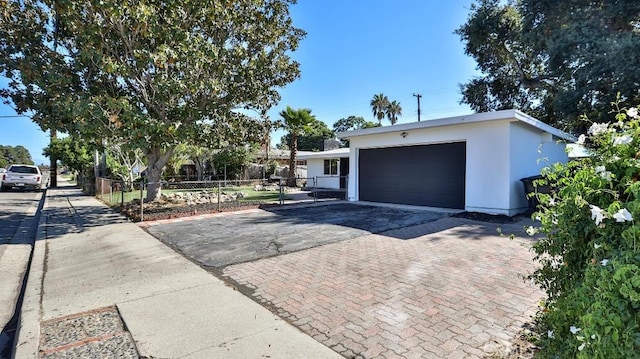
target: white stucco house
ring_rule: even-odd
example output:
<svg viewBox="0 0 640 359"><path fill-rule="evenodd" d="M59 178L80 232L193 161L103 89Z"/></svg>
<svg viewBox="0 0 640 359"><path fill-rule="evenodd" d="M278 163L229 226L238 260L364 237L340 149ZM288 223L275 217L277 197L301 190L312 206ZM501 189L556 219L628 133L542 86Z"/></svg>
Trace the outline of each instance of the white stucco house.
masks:
<svg viewBox="0 0 640 359"><path fill-rule="evenodd" d="M514 215L528 210L528 202L521 179L539 174L542 168L557 162L566 162L568 158L565 148L566 142L576 141L573 137L517 110L505 110L483 113L351 131L338 134L339 138L350 139L348 194L348 201L366 201L449 208L492 214Z"/></svg>
<svg viewBox="0 0 640 359"><path fill-rule="evenodd" d="M346 190L347 180L346 176L348 175L350 150L349 148L340 148L331 150L316 152L311 152L299 153L297 157L298 159L306 161L307 167L307 178L317 180L316 186L320 188L333 189L342 189ZM307 182L309 186L312 183Z"/></svg>

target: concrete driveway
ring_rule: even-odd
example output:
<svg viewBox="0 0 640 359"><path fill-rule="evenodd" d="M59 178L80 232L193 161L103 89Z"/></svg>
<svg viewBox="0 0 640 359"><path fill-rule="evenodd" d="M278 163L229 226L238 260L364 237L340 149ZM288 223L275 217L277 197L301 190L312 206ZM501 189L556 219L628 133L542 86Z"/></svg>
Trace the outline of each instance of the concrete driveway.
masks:
<svg viewBox="0 0 640 359"><path fill-rule="evenodd" d="M206 267L223 267L230 264L239 263L342 241L373 233L379 233L391 230L430 222L449 215L447 213L417 209L403 209L379 206L342 203L300 207L279 207L269 210L258 209L231 213L217 214L201 220L177 220L170 223L151 225L147 228L148 232L193 260Z"/></svg>

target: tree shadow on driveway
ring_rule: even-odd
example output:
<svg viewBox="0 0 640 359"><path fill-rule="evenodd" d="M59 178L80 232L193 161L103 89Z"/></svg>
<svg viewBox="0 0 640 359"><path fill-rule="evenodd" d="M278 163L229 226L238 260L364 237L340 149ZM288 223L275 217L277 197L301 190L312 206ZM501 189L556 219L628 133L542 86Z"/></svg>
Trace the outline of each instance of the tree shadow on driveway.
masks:
<svg viewBox="0 0 640 359"><path fill-rule="evenodd" d="M289 208L271 208L262 211L244 212L210 217L205 219L155 225L148 227L148 232L191 259L206 267L223 267L229 265L301 250L368 235L432 222L449 215L448 213L422 210L412 210L384 207L342 203L326 205Z"/></svg>

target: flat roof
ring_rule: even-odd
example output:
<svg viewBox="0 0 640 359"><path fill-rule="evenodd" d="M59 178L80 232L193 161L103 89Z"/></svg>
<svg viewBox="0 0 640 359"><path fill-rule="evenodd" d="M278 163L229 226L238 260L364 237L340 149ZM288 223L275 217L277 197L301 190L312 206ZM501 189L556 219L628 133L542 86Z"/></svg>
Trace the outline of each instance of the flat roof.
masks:
<svg viewBox="0 0 640 359"><path fill-rule="evenodd" d="M350 138L354 137L418 129L474 123L501 120L508 120L515 119L565 140L572 142L576 141L575 137L567 133L542 122L518 110L513 109L490 112L477 113L466 115L451 117L401 124L342 132L337 134L337 138Z"/></svg>
<svg viewBox="0 0 640 359"><path fill-rule="evenodd" d="M348 148L337 148L339 149L327 150L328 151L311 152L299 153L297 158L302 159L327 158L333 158L348 157L350 149Z"/></svg>

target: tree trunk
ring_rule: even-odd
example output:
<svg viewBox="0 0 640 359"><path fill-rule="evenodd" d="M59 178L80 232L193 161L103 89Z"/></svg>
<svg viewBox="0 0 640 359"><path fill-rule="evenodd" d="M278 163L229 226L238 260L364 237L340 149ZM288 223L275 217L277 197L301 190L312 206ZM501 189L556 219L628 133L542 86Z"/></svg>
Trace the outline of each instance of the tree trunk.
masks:
<svg viewBox="0 0 640 359"><path fill-rule="evenodd" d="M287 182L287 186L292 187L297 187L296 178L296 166L297 144L297 135L293 131L291 134L290 158L290 163L288 177Z"/></svg>
<svg viewBox="0 0 640 359"><path fill-rule="evenodd" d="M198 158L195 158L194 161L195 165L196 175L198 181L202 181L203 180L204 166L204 161Z"/></svg>
<svg viewBox="0 0 640 359"><path fill-rule="evenodd" d="M123 190L130 191L133 189L133 183L135 179L135 176L132 170L129 170L128 174L128 178L123 187Z"/></svg>
<svg viewBox="0 0 640 359"><path fill-rule="evenodd" d="M147 190L146 201L151 202L159 200L161 195L161 183L163 168L169 160L173 154L175 149L173 148L164 151L159 147L154 147L146 150L147 164L146 172L147 182Z"/></svg>

